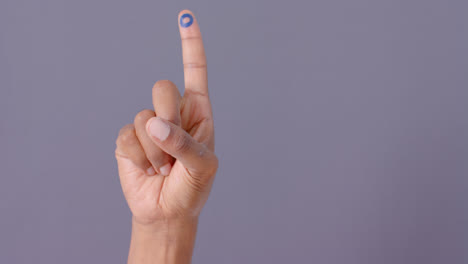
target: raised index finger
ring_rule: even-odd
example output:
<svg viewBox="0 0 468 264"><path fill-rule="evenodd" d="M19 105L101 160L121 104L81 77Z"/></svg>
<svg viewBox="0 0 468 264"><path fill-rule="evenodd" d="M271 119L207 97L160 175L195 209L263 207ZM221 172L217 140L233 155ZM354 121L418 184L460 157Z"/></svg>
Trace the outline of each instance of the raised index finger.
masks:
<svg viewBox="0 0 468 264"><path fill-rule="evenodd" d="M206 58L199 26L195 17L191 11L187 10L184 10L179 13L178 20L179 18L179 29L182 43L182 47L184 70L185 90L206 96L208 94L207 73L207 69Z"/></svg>

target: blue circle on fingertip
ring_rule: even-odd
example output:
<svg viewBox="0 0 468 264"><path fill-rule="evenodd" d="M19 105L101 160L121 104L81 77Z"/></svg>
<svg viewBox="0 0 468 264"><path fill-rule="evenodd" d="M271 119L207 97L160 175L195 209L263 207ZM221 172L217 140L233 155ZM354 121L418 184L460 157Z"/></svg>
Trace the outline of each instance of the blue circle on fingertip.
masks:
<svg viewBox="0 0 468 264"><path fill-rule="evenodd" d="M192 25L193 24L193 20L194 20L192 15L187 13L185 14L183 14L180 18L180 25L183 27L188 27ZM183 22L185 18L189 18L190 20L186 23Z"/></svg>

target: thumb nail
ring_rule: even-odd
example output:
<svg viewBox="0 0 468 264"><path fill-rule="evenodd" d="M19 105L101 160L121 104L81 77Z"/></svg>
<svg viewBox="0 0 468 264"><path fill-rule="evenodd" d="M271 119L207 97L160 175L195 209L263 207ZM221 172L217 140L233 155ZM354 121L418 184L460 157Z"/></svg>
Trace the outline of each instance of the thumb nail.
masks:
<svg viewBox="0 0 468 264"><path fill-rule="evenodd" d="M151 118L149 122L148 129L151 135L155 137L161 141L164 141L168 136L170 132L170 128L168 124L167 124L158 117L153 117L155 118Z"/></svg>

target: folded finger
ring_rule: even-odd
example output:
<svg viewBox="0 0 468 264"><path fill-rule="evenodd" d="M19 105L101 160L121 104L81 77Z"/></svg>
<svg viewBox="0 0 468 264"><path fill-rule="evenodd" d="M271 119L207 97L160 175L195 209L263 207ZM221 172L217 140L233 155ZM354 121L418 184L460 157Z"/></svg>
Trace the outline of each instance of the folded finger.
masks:
<svg viewBox="0 0 468 264"><path fill-rule="evenodd" d="M168 121L158 117L154 117L149 120L146 128L152 140L166 152L170 154L178 160L190 171L191 171L193 176L202 175L210 175L216 171L217 167L217 159L214 153L205 145L196 141L193 137L180 127L175 125Z"/></svg>
<svg viewBox="0 0 468 264"><path fill-rule="evenodd" d="M151 118L155 116L154 111L147 109L140 112L135 116L134 123L136 134L140 142L146 156L149 161L156 172L160 174L165 176L169 175L171 169L173 158L162 150L155 144L151 140L146 131L146 122Z"/></svg>
<svg viewBox="0 0 468 264"><path fill-rule="evenodd" d="M156 115L175 124L180 126L181 122L180 110L181 96L175 84L168 80L161 80L156 83L153 88L152 94L153 98L153 104Z"/></svg>
<svg viewBox="0 0 468 264"><path fill-rule="evenodd" d="M143 171L148 175L155 175L155 171L153 167L146 157L145 153L136 135L134 125L130 124L125 126L120 130L119 135L116 141L116 149L115 153L117 158L125 158L131 160L134 165Z"/></svg>

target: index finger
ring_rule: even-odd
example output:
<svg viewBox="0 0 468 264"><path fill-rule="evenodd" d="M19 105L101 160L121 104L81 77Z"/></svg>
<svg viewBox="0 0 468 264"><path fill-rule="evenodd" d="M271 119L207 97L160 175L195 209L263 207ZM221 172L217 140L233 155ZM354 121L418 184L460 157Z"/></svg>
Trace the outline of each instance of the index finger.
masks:
<svg viewBox="0 0 468 264"><path fill-rule="evenodd" d="M192 12L188 10L184 10L179 13L178 19L179 21L179 29L181 38L183 58L184 70L185 90L199 94L204 96L208 95L207 69L206 58L199 26Z"/></svg>

